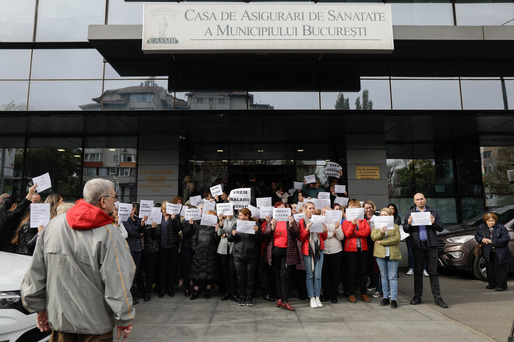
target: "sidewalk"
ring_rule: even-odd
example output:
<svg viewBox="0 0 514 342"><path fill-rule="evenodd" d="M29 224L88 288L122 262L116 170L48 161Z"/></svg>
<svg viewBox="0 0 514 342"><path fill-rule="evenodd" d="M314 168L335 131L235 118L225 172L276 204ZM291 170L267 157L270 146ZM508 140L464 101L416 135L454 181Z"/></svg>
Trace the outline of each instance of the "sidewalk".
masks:
<svg viewBox="0 0 514 342"><path fill-rule="evenodd" d="M133 331L128 341L163 341L241 341L245 342L258 341L342 341L382 341L407 342L418 341L437 342L472 341L495 341L483 334L448 318L431 309L429 305L410 305L407 297L399 296L397 309L379 306L380 298L372 298L369 304L359 301L353 305L341 296L338 304L326 303L321 309L311 309L308 302L293 298L290 303L296 308L295 313L274 307L275 303L256 298L254 307L240 307L237 303L230 301L221 301L215 296L209 299L200 298L192 301L178 290L176 296L160 298L154 295L149 302L140 301L136 308L136 318Z"/></svg>

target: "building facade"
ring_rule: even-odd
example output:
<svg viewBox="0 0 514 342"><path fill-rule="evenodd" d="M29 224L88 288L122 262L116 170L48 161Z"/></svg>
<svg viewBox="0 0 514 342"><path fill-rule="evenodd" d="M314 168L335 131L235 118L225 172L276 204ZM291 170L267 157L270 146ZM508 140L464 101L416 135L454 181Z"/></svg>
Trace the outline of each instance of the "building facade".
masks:
<svg viewBox="0 0 514 342"><path fill-rule="evenodd" d="M204 192L216 178L226 178L233 185L246 182L251 173L267 184L274 180L289 188L305 175L314 174L323 179L326 161L338 162L344 169L340 184L346 184L350 197L373 200L380 207L394 201L404 213L411 205L414 192L424 192L432 206L441 210L444 223L463 221L488 207L512 203L514 188L503 174L510 167L514 137L514 2L443 1L423 2L386 1L392 9L394 50L391 54L337 53L271 53L143 54L142 49L143 2L116 0L22 0L0 3L0 141L1 155L0 190L22 196L32 178L49 171L54 191L62 194L67 201L79 198L83 183L92 177L108 177L116 182L124 201L170 199L182 193L184 177L190 176ZM378 171L373 179L363 179L358 170L367 167Z"/></svg>

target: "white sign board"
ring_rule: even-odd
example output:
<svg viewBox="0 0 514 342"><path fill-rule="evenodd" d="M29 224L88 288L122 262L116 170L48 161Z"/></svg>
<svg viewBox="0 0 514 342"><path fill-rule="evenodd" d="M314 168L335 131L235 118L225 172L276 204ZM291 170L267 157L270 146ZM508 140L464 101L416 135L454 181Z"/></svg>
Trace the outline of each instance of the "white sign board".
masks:
<svg viewBox="0 0 514 342"><path fill-rule="evenodd" d="M348 204L349 200L349 198L345 197L336 197L334 200L334 204L339 204L344 207Z"/></svg>
<svg viewBox="0 0 514 342"><path fill-rule="evenodd" d="M327 162L327 163L324 170L327 177L331 177L340 178L340 175L342 168L339 164L332 162Z"/></svg>
<svg viewBox="0 0 514 342"><path fill-rule="evenodd" d="M294 214L293 216L296 222L299 223L301 219L304 219L305 215L304 213L297 213L299 214Z"/></svg>
<svg viewBox="0 0 514 342"><path fill-rule="evenodd" d="M200 225L209 226L215 226L217 223L217 216L210 214L203 214L201 220Z"/></svg>
<svg viewBox="0 0 514 342"><path fill-rule="evenodd" d="M312 225L309 230L311 232L323 233L324 227L323 225L325 221L325 217L321 215L312 215L311 218Z"/></svg>
<svg viewBox="0 0 514 342"><path fill-rule="evenodd" d="M221 196L223 194L223 190L221 184L219 184L212 187L210 187L210 191L213 196Z"/></svg>
<svg viewBox="0 0 514 342"><path fill-rule="evenodd" d="M189 221L190 219L197 220L201 220L202 216L202 214L201 209L195 208L189 209L189 208L185 210L184 220Z"/></svg>
<svg viewBox="0 0 514 342"><path fill-rule="evenodd" d="M250 205L248 205L247 210L248 208L251 212L251 217L255 218L256 219L260 219L260 211L257 207Z"/></svg>
<svg viewBox="0 0 514 342"><path fill-rule="evenodd" d="M51 180L48 172L44 174L43 175L32 178L32 180L33 184L37 184L37 186L36 191L39 193L47 189L51 188Z"/></svg>
<svg viewBox="0 0 514 342"><path fill-rule="evenodd" d="M45 226L49 223L50 219L50 203L32 203L30 206L30 228L36 228L41 225Z"/></svg>
<svg viewBox="0 0 514 342"><path fill-rule="evenodd" d="M249 220L250 221L244 220L237 220L237 223L236 228L237 232L249 234L255 234L254 226L256 225L255 221Z"/></svg>
<svg viewBox="0 0 514 342"><path fill-rule="evenodd" d="M387 229L393 229L394 227L394 216L373 216L374 226L374 228L379 229L381 229L383 227L387 227Z"/></svg>
<svg viewBox="0 0 514 342"><path fill-rule="evenodd" d="M364 208L347 208L346 211L346 217L348 221L352 221L355 219L361 220L364 219Z"/></svg>
<svg viewBox="0 0 514 342"><path fill-rule="evenodd" d="M260 207L260 214L263 219L267 217L267 216L272 217L273 215L273 211L274 207L270 206L265 206L267 207Z"/></svg>
<svg viewBox="0 0 514 342"><path fill-rule="evenodd" d="M183 204L180 204L166 203L166 212L171 215L173 214L178 215L181 213L182 205Z"/></svg>
<svg viewBox="0 0 514 342"><path fill-rule="evenodd" d="M151 225L154 222L158 224L161 224L162 220L162 212L160 207L152 207L151 212L146 223Z"/></svg>
<svg viewBox="0 0 514 342"><path fill-rule="evenodd" d="M325 223L329 224L333 224L335 222L341 223L342 219L342 214L344 213L340 210L326 210L325 213Z"/></svg>
<svg viewBox="0 0 514 342"><path fill-rule="evenodd" d="M229 197L230 195L230 201L233 205L233 208L237 210L244 208L247 208L250 203L251 197L251 188L239 188L231 191Z"/></svg>
<svg viewBox="0 0 514 342"><path fill-rule="evenodd" d="M154 202L153 200L141 200L140 203L139 217L142 218L144 218L144 216L150 216Z"/></svg>
<svg viewBox="0 0 514 342"><path fill-rule="evenodd" d="M193 196L189 198L189 200L191 204L191 205L197 207L201 202L202 204L202 200L201 195L196 195L198 196Z"/></svg>
<svg viewBox="0 0 514 342"><path fill-rule="evenodd" d="M344 194L346 191L346 186L344 185L335 185L334 188L335 193Z"/></svg>
<svg viewBox="0 0 514 342"><path fill-rule="evenodd" d="M289 208L274 208L273 211L273 218L277 221L289 221L289 216L291 216L291 209Z"/></svg>
<svg viewBox="0 0 514 342"><path fill-rule="evenodd" d="M215 207L216 203L215 201L212 201L204 199L203 202L203 213L207 213L210 209L211 210L215 211Z"/></svg>
<svg viewBox="0 0 514 342"><path fill-rule="evenodd" d="M256 206L259 208L263 207L267 207L272 206L272 198L270 197L264 197L262 198L256 198Z"/></svg>
<svg viewBox="0 0 514 342"><path fill-rule="evenodd" d="M218 203L220 204L216 204L217 213L218 215L229 216L233 216L233 208L231 203Z"/></svg>
<svg viewBox="0 0 514 342"><path fill-rule="evenodd" d="M319 192L318 195L318 199L329 199L330 201L330 192Z"/></svg>
<svg viewBox="0 0 514 342"><path fill-rule="evenodd" d="M118 210L118 221L121 222L127 221L130 216L133 206L131 203L119 203Z"/></svg>
<svg viewBox="0 0 514 342"><path fill-rule="evenodd" d="M430 226L432 225L431 218L430 220L431 213L427 211L423 212L412 212L411 215L412 219L411 226L417 226L426 225Z"/></svg>
<svg viewBox="0 0 514 342"><path fill-rule="evenodd" d="M394 49L391 8L390 4L296 3L168 3L144 3L143 38L143 51L147 53L160 53L164 52L183 53L215 51L232 52L266 51L290 53L304 52L335 53L348 52L389 53Z"/></svg>

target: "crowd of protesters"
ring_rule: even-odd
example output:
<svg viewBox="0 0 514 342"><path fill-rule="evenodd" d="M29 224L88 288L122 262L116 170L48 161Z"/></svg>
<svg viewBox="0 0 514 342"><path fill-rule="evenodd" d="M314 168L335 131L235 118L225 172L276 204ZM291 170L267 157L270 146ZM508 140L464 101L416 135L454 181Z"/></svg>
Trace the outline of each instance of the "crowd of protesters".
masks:
<svg viewBox="0 0 514 342"><path fill-rule="evenodd" d="M398 274L399 261L402 257L399 246L402 221L394 204L378 209L371 200L349 199L346 194L335 194L334 183L329 185L330 206L316 207L314 202L320 192L325 192L319 181L288 191L280 184L272 181L267 192L261 191L253 175L247 184L237 184L252 190L251 202L262 196L270 196L274 208L291 208L291 215L287 221L278 221L269 216L256 219L248 208L233 211L233 215L217 215L216 211L209 210L205 213L217 216L216 225L206 226L192 219L186 220L183 215L167 213L167 200L154 205L161 208L162 220L149 224L147 216L139 217L139 203L133 203L129 218L121 223L114 211L113 222L129 246L136 268L132 290L135 305L141 300L148 301L155 297L176 296L176 291L192 300L202 297L220 296L221 301L231 300L242 306L254 306L256 296L277 306L294 312L289 298L309 299L310 308L322 308L324 302L338 303L340 297L354 303L358 300L370 303L370 297L383 297L379 305L397 308ZM39 234L44 227L29 228L30 203L42 203L41 197L33 186L18 206L13 198L4 193L0 202L1 250L32 255ZM330 210L342 210L342 220L323 224L322 231L311 232L313 215L324 215ZM191 198L200 195L191 179L184 183L183 197L177 196L169 202L193 208ZM60 195L52 193L44 201L50 204L52 218L70 208L74 203L64 203ZM206 191L196 208L203 208L205 201L230 204L229 189L225 188L221 196L213 196ZM394 229L374 226L374 216L394 216ZM364 219L346 220L347 208L364 208ZM252 234L236 230L238 220L253 221ZM345 196L344 206L335 198ZM293 214L303 213L303 218L295 219ZM497 284L505 286L501 279Z"/></svg>

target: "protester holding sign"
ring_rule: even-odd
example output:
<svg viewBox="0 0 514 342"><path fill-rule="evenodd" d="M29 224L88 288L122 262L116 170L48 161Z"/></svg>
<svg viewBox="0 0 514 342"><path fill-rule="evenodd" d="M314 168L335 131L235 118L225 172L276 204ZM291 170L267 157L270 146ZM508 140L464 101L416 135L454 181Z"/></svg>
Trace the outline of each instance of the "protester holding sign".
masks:
<svg viewBox="0 0 514 342"><path fill-rule="evenodd" d="M217 232L220 239L218 246L217 252L221 260L223 283L224 281L225 293L221 299L222 301L230 299L238 302L236 291L236 277L234 260L233 255L233 242L229 242L228 238L236 228L237 219L232 215L219 215L219 224Z"/></svg>
<svg viewBox="0 0 514 342"><path fill-rule="evenodd" d="M171 297L175 296L174 287L177 276L178 254L180 239L179 233L180 231L180 226L176 221L174 225L171 221L179 219L178 215L170 215L166 210L168 201L163 201L161 205L162 218L161 223L161 241L159 251L159 297L163 298L166 292Z"/></svg>
<svg viewBox="0 0 514 342"><path fill-rule="evenodd" d="M228 237L228 241L234 242L234 259L236 270L238 293L239 291L239 305L251 307L254 305L253 296L255 289L255 282L256 268L258 263L259 251L259 246L262 239L262 232L255 223L253 226L254 234L243 233L236 230L232 230L232 234ZM245 207L239 210L238 219L242 221L250 221L251 215L251 211Z"/></svg>
<svg viewBox="0 0 514 342"><path fill-rule="evenodd" d="M218 222L214 226L196 225L194 234L192 240L193 259L191 267L191 277L193 281L194 291L190 298L191 301L199 298L200 292L199 293L200 283L204 283L206 287L204 295L206 299L211 298L211 286L217 280L216 265L216 255L218 243L217 238ZM210 209L206 214L216 217L216 212Z"/></svg>
<svg viewBox="0 0 514 342"><path fill-rule="evenodd" d="M288 221L278 221L274 219L270 220L267 224L264 234L265 239L269 240L266 256L268 265L272 266L274 271L277 290L278 290L279 298L276 307L282 307L290 311L295 311L288 301L289 295L290 283L293 267L300 263L297 245L296 241L299 236L299 229L298 225L292 216L289 216ZM285 208L284 204L277 202L277 208Z"/></svg>
<svg viewBox="0 0 514 342"><path fill-rule="evenodd" d="M306 270L306 286L311 308L319 308L323 307L320 298L321 288L324 245L324 241L327 237L327 233L325 229L323 233L313 233L309 231L312 225L311 218L314 213L315 207L312 202L306 202L304 206L304 211L305 217L300 220L300 240L302 243L302 252Z"/></svg>
<svg viewBox="0 0 514 342"><path fill-rule="evenodd" d="M144 301L148 301L151 300L151 294L153 287L155 276L158 257L159 248L161 240L161 226L155 222L152 222L151 225L146 223L149 217L145 215L140 223L144 226L144 242L145 250L144 258L146 281Z"/></svg>
<svg viewBox="0 0 514 342"><path fill-rule="evenodd" d="M380 305L385 306L391 304L391 308L397 308L397 302L398 282L397 277L399 261L402 258L399 246L401 240L400 235L399 226L394 223L394 218L389 208L383 208L380 212L380 217L386 217L391 219L388 225L378 223L383 221L376 219L374 228L371 233L371 237L375 243L374 250L374 255L380 271L382 284L383 298ZM388 229L392 226L392 229Z"/></svg>
<svg viewBox="0 0 514 342"><path fill-rule="evenodd" d="M342 228L345 235L344 248L346 254L346 258L348 274L348 284L349 302L356 303L355 292L357 280L360 290L361 299L366 302L371 302L366 293L366 275L368 259L368 251L367 238L370 234L370 228L366 219L360 220L356 218L350 221L348 220L344 220ZM351 209L361 208L360 201L353 199L348 202L348 208Z"/></svg>
<svg viewBox="0 0 514 342"><path fill-rule="evenodd" d="M325 225L327 232L327 238L325 243L323 269L323 296L322 300L329 300L333 303L338 303L337 294L338 285L341 279L341 271L343 251L341 242L344 238L344 234L342 230L341 220L328 222ZM343 213L340 211L331 211L330 208L322 208L322 215L326 216L326 212L335 212L341 214Z"/></svg>
<svg viewBox="0 0 514 342"><path fill-rule="evenodd" d="M180 224L180 228L182 232L182 245L181 249L182 253L182 275L181 279L183 279L184 295L186 297L190 296L190 273L193 256L192 243L192 239L196 230L196 222L192 218L187 221L181 218ZM172 225L178 224L178 220L172 220Z"/></svg>
<svg viewBox="0 0 514 342"><path fill-rule="evenodd" d="M136 296L134 286L132 286L131 291L133 296L134 304L138 304L138 297L142 297L145 292L144 284L142 274L142 268L143 252L144 250L141 238L142 238L144 232L144 228L141 224L141 219L138 217L139 213L139 204L135 202L132 205L132 209L129 218L123 222L128 235L127 241L136 269L135 275L133 283L136 284L139 296Z"/></svg>

